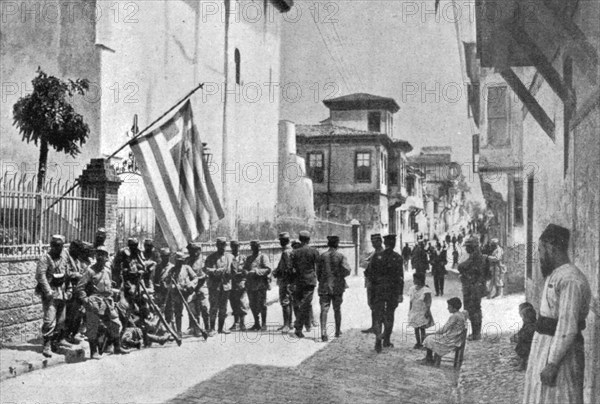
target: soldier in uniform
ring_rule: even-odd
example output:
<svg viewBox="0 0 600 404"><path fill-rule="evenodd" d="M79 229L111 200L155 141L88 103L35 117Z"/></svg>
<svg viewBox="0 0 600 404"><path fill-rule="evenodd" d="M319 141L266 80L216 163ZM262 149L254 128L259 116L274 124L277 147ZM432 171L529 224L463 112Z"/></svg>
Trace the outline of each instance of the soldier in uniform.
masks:
<svg viewBox="0 0 600 404"><path fill-rule="evenodd" d="M207 283L207 277L203 270L203 265L201 253L202 249L201 243L197 242L188 243L187 249L190 257L186 259L186 264L190 266L198 278L193 297L192 296L190 306L196 313L195 315L200 325L200 320L199 316L201 316L205 329L208 330L210 326L209 321L209 294ZM190 327L193 322L191 319L192 314L188 313Z"/></svg>
<svg viewBox="0 0 600 404"><path fill-rule="evenodd" d="M172 265L169 261L171 253L169 248L163 248L159 250L160 256L160 262L155 268L153 281L154 285L155 297L155 302L160 309L164 310L166 299L168 290L164 282L170 269Z"/></svg>
<svg viewBox="0 0 600 404"><path fill-rule="evenodd" d="M36 288L36 293L41 296L42 301L43 317L42 333L43 339L43 355L47 357L51 357L53 348L57 348L56 343L63 346L68 347L72 346L66 340L65 320L66 318L66 305L68 300L67 287L69 276L69 262L68 253L63 248L65 240L64 236L60 235L55 235L51 237L50 246L50 250L40 258L37 265L36 274L37 285Z"/></svg>
<svg viewBox="0 0 600 404"><path fill-rule="evenodd" d="M85 316L85 310L75 292L76 285L91 264L89 255L89 251L92 247L90 243L85 243L80 240L75 240L70 243L69 247L68 258L70 277L67 289L67 293L69 297L66 310L66 322L67 338L69 342L76 343L81 342L74 339L77 334Z"/></svg>
<svg viewBox="0 0 600 404"><path fill-rule="evenodd" d="M335 325L335 338L341 337L341 319L342 321L341 307L343 300L343 293L348 286L345 279L351 272L350 266L346 258L342 253L338 251L339 243L339 236L328 236L328 244L329 250L321 254L317 263L318 292L321 310L320 315L322 342L328 341L327 326L327 317L330 306L333 302Z"/></svg>
<svg viewBox="0 0 600 404"><path fill-rule="evenodd" d="M266 300L267 292L270 288L270 276L272 271L270 261L267 255L260 252L260 242L257 240L252 240L250 243L252 254L245 259L244 266L244 271L247 275L246 288L247 289L250 306L255 322L251 330L260 331L267 331L267 307ZM259 316L262 321L262 326L259 320Z"/></svg>
<svg viewBox="0 0 600 404"><path fill-rule="evenodd" d="M209 336L215 336L215 326L218 315L218 332L224 334L230 334L229 330L223 328L227 314L227 305L231 288L231 278L233 263L233 256L225 251L227 245L227 241L225 237L218 237L216 243L217 251L209 255L206 259L204 267L204 271L208 277L208 282L210 309L210 327Z"/></svg>
<svg viewBox="0 0 600 404"><path fill-rule="evenodd" d="M288 232L279 233L279 240L282 248L280 260L273 274L277 281L279 288L279 301L282 307L283 317L283 326L276 330L286 334L292 329L292 315L294 279L293 269L290 256L292 249L290 245L290 237Z"/></svg>
<svg viewBox="0 0 600 404"><path fill-rule="evenodd" d="M372 296L372 290L370 281L366 274L368 271L368 267L373 260L376 255L378 256L383 250L383 240L381 234L377 233L371 235L371 243L374 249L374 251L367 257L366 261L367 269L365 272L365 286L367 293L367 299L368 305L371 311L371 327L360 332L364 333L375 333L375 312L373 311Z"/></svg>
<svg viewBox="0 0 600 404"><path fill-rule="evenodd" d="M382 341L384 347L394 347L390 340L394 322L395 310L399 303L403 301L403 290L404 284L403 273L403 263L401 255L395 252L396 238L395 234L384 235L384 243L385 249L378 258L374 259L369 266L366 275L370 280L372 286L373 300L373 305L376 319L375 330L376 337L375 350L379 353L382 349Z"/></svg>
<svg viewBox="0 0 600 404"><path fill-rule="evenodd" d="M230 294L230 303L234 318L234 323L230 329L230 331L245 331L245 317L249 309L248 295L246 289L246 285L247 271L245 270L243 261L239 254L239 242L233 239L230 243L231 252L233 256L232 277L232 288Z"/></svg>
<svg viewBox="0 0 600 404"><path fill-rule="evenodd" d="M458 265L458 270L460 274L460 279L462 284L464 307L468 313L472 327L472 333L469 337L470 340L477 340L481 339L481 330L482 320L481 301L482 297L487 293L485 281L485 277L486 257L481 254L478 241L476 237L471 237L465 241L464 246L466 251L469 255L468 259Z"/></svg>
<svg viewBox="0 0 600 404"><path fill-rule="evenodd" d="M104 228L98 228L96 233L94 242L93 247L95 249L100 246L105 246L106 238L107 234L106 233L106 229Z"/></svg>
<svg viewBox="0 0 600 404"><path fill-rule="evenodd" d="M100 348L98 344L98 329L101 321L103 322L107 330L109 337L114 345L114 353L125 354L129 352L121 347L120 340L121 323L114 303L112 286L111 271L107 264L109 255L108 250L103 246L96 247L96 262L88 268L78 283L76 290L79 298L84 304L86 311L86 322L88 342L90 347L90 357L93 359L100 359L101 355Z"/></svg>
<svg viewBox="0 0 600 404"><path fill-rule="evenodd" d="M144 260L139 249L139 242L137 238L129 238L127 242L127 246L118 252L112 264L112 278L118 287L124 287L128 295L135 295L137 291L137 284L141 276L145 271Z"/></svg>
<svg viewBox="0 0 600 404"><path fill-rule="evenodd" d="M185 264L185 260L189 257L186 253L181 252L177 252L175 256L175 265L171 267L167 276L166 283L171 290L165 313L165 318L169 324L175 316L175 328L180 337L182 336L182 321L184 304L181 296L189 303L191 299L197 284L197 277L190 265ZM191 313L191 315L196 315L196 313ZM190 309L194 310L191 305ZM181 295L177 290L181 291Z"/></svg>
<svg viewBox="0 0 600 404"><path fill-rule="evenodd" d="M292 251L291 258L292 266L295 272L295 282L294 301L296 314L295 329L295 335L299 338L303 338L302 329L304 325L310 324L310 313L314 291L317 284L316 271L316 264L320 254L316 249L309 245L310 239L310 233L302 230L299 234L300 247Z"/></svg>

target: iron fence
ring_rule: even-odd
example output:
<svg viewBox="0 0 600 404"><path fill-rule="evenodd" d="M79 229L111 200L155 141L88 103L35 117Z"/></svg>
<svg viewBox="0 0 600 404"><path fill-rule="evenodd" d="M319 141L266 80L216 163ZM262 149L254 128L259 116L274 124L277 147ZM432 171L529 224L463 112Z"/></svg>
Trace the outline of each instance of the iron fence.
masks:
<svg viewBox="0 0 600 404"><path fill-rule="evenodd" d="M54 234L60 234L66 237L67 242L77 239L84 241L92 242L97 228L98 218L98 198L95 190L83 190L77 187L67 192L73 184L69 182L55 181L49 178L41 192L36 192L37 182L37 176L25 175L17 176L16 174L0 177L0 258L10 257L35 256L40 254L47 249L50 237Z"/></svg>

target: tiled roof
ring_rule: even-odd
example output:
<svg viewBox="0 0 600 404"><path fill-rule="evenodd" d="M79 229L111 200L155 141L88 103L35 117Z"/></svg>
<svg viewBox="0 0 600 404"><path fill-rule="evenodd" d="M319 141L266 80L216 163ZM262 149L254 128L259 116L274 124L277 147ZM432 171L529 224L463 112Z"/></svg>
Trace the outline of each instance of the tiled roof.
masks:
<svg viewBox="0 0 600 404"><path fill-rule="evenodd" d="M300 125L296 125L296 134L299 135L309 137L317 137L335 135L365 135L380 136L383 134L376 132L372 132L354 129L341 126L333 125L329 124L319 125L302 125L298 124Z"/></svg>
<svg viewBox="0 0 600 404"><path fill-rule="evenodd" d="M324 100L323 102L329 109L334 110L366 109L385 109L394 113L399 111L400 107L393 98L383 97L365 93L356 93L331 99Z"/></svg>

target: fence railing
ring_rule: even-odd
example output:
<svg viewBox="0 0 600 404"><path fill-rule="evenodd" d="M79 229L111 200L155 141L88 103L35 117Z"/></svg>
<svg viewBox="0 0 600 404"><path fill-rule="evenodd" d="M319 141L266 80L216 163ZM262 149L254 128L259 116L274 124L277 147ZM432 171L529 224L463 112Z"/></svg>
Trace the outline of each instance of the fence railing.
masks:
<svg viewBox="0 0 600 404"><path fill-rule="evenodd" d="M73 183L47 180L42 192L36 192L37 180L36 176L26 175L19 176L15 175L0 176L0 258L18 256L38 255L47 249L50 238L53 234L60 234L66 237L67 242L77 239L84 241L92 242L97 228L98 218L98 198L94 191L84 191L78 186L65 195Z"/></svg>

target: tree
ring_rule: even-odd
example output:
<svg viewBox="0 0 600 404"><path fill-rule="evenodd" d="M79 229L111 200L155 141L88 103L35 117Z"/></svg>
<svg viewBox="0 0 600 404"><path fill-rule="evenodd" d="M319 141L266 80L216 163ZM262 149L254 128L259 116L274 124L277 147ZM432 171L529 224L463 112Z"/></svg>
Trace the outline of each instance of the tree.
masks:
<svg viewBox="0 0 600 404"><path fill-rule="evenodd" d="M33 92L19 99L13 107L13 125L19 128L23 140L28 143L32 142L37 146L39 141L40 147L39 162L37 184L37 192L41 192L44 185L47 168L47 162L49 146L58 152L63 152L74 157L80 153L80 148L87 140L90 130L80 114L76 113L69 99L76 94L83 95L89 88L89 82L85 79L81 79L64 81L53 76L49 76L38 68L36 77L32 80Z"/></svg>

